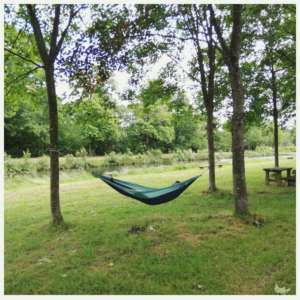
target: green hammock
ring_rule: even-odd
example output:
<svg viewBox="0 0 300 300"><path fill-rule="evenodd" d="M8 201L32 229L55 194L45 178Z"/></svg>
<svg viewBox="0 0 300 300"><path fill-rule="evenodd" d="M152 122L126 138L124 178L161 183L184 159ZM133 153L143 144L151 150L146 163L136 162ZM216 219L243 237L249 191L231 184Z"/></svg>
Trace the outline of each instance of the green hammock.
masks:
<svg viewBox="0 0 300 300"><path fill-rule="evenodd" d="M174 199L177 197L195 181L200 175L199 175L182 182L176 183L171 186L163 188L154 188L146 187L141 185L128 182L105 176L100 176L100 179L120 193L124 195L150 205L155 205L165 203Z"/></svg>

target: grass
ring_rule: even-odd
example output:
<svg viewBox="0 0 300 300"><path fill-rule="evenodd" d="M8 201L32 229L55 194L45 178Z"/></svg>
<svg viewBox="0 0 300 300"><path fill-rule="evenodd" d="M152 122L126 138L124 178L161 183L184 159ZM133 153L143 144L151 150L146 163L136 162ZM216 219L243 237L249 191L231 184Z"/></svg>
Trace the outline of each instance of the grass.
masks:
<svg viewBox="0 0 300 300"><path fill-rule="evenodd" d="M57 228L49 225L49 186L47 177L16 177L5 181L5 294L274 294L275 284L289 288L291 294L295 294L295 241L295 188L289 187L265 186L262 168L270 166L272 161L252 160L246 164L250 211L264 217L266 223L260 228L243 222L233 216L233 198L231 192L231 165L217 169L217 184L220 189L215 195L207 193L207 172L177 199L164 205L154 206L146 206L119 194L86 172L62 173L61 178L61 201L63 213L67 226ZM136 170L119 176L127 180L153 186L169 185L178 179L182 180L200 173L196 164L185 169L172 166ZM295 166L294 160L281 160L283 166ZM143 229L134 233L128 232L135 227Z"/></svg>

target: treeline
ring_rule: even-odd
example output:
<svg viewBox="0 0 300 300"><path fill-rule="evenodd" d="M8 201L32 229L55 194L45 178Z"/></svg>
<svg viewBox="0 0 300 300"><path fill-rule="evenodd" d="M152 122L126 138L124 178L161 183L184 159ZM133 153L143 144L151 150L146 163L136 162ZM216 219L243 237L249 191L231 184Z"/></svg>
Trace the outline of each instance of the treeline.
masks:
<svg viewBox="0 0 300 300"><path fill-rule="evenodd" d="M112 152L121 153L143 153L152 149L166 153L189 149L195 152L207 149L207 144L205 115L202 114L190 104L184 92L165 84L162 79L150 81L139 94L136 101L126 106L112 102L106 90L100 89L88 98L84 98L80 101L65 103L59 103L59 150L62 155L72 154L76 155L82 151L91 156L108 154ZM48 115L44 92L37 89L29 100L20 97L14 107L14 111L5 115L5 152L14 157L21 157L25 151L30 152L33 157L49 154L48 146ZM246 129L245 138L245 150L254 150L258 147L273 147L273 123L267 123L262 126L251 126ZM231 137L230 126L228 122L217 128L215 136L215 151L231 151ZM295 129L285 130L281 129L279 134L280 140L280 146L286 147L295 145L296 136Z"/></svg>

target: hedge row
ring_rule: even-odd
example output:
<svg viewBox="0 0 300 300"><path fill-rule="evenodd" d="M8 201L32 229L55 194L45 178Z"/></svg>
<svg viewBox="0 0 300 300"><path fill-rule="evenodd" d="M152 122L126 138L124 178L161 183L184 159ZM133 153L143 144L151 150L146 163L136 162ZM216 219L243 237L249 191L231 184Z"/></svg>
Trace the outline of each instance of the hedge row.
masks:
<svg viewBox="0 0 300 300"><path fill-rule="evenodd" d="M164 154L159 150L152 150L143 154L133 155L132 153L118 154L113 152L101 157L91 157L87 156L85 151L81 151L74 156L70 154L60 158L60 170L64 171L73 170L90 170L94 168L106 168L122 166L162 165L173 164L177 162L182 162L205 161L208 157L207 151L194 152L190 150L179 150L173 153ZM22 158L12 158L8 155L5 155L4 163L6 176L11 176L29 174L39 174L49 172L50 165L49 157L44 155L44 156L37 158L31 158L30 152L25 152ZM258 147L257 151L245 151L245 157L254 157L269 156L273 155L273 151L271 147ZM230 152L216 152L216 160L224 159L232 157ZM280 149L280 153L290 153L296 151L290 147L287 149Z"/></svg>

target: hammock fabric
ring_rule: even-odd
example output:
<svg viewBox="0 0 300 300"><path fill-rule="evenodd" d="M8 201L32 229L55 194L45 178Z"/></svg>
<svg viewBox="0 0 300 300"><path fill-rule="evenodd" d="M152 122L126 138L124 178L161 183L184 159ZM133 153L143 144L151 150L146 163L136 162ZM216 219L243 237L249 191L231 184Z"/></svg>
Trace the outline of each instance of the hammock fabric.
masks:
<svg viewBox="0 0 300 300"><path fill-rule="evenodd" d="M176 198L196 180L200 175L199 175L182 182L176 183L171 186L164 188L152 188L120 180L110 177L104 176L100 176L100 179L117 191L122 194L142 202L149 205L156 205L168 202Z"/></svg>

